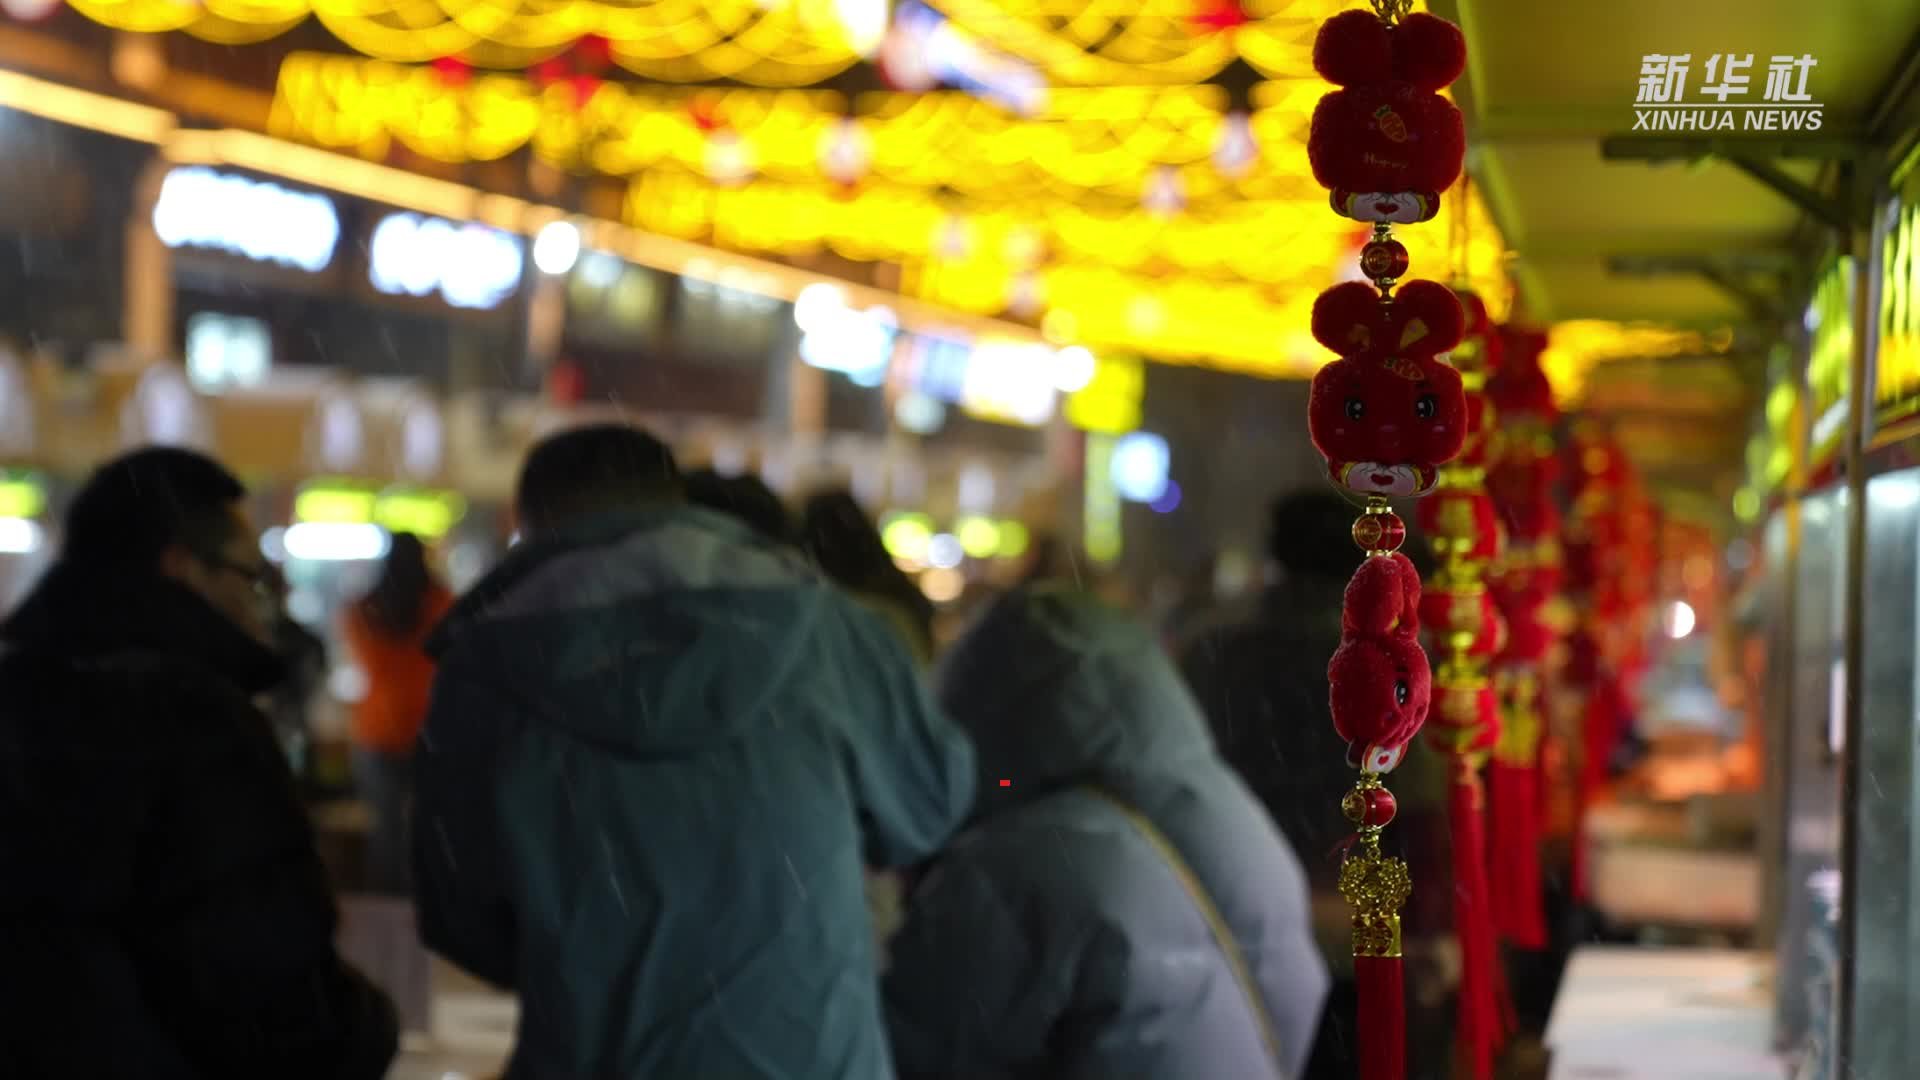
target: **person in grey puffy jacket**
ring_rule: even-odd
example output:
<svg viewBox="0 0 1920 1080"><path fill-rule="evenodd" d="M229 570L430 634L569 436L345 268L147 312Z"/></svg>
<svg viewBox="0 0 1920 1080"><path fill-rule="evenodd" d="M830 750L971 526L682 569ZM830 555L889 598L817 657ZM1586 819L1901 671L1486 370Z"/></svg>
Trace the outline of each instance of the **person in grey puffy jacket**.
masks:
<svg viewBox="0 0 1920 1080"><path fill-rule="evenodd" d="M936 679L943 707L974 739L980 780L971 824L919 881L893 949L882 992L897 1066L903 1079L1043 1076L1063 1080L1290 1080L1307 1058L1330 980L1312 937L1303 869L1256 800L1215 751L1205 719L1151 631L1076 590L1039 584L1016 590L996 603L942 661Z"/></svg>

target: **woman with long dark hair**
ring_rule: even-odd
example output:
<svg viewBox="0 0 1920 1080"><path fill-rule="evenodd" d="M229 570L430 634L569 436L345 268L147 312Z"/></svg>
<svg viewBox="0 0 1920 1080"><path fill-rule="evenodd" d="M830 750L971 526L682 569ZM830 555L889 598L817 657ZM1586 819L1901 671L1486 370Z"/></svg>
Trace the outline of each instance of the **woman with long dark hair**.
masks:
<svg viewBox="0 0 1920 1080"><path fill-rule="evenodd" d="M924 665L931 662L934 646L933 625L934 607L917 586L894 562L876 526L851 493L839 491L816 494L806 501L801 517L802 544L823 573L897 629L918 661Z"/></svg>
<svg viewBox="0 0 1920 1080"><path fill-rule="evenodd" d="M374 816L367 854L367 887L378 892L404 894L408 888L409 855L406 837L406 812L410 798L413 748L426 714L434 667L424 648L426 638L452 604L452 593L436 579L428 564L426 548L416 535L396 533L373 588L347 611L344 636L365 680L365 692L355 708L352 727L356 781Z"/></svg>

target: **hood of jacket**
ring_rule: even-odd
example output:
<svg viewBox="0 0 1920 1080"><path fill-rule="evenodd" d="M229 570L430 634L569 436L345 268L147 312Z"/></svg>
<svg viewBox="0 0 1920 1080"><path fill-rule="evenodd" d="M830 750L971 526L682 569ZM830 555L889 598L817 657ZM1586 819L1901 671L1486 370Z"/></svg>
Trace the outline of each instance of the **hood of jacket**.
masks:
<svg viewBox="0 0 1920 1080"><path fill-rule="evenodd" d="M1164 648L1148 628L1071 586L1040 584L1017 589L995 603L945 655L935 674L941 705L975 742L979 776L976 821L1075 784L1093 781L1129 787L1212 758L1214 749L1205 719Z"/></svg>
<svg viewBox="0 0 1920 1080"><path fill-rule="evenodd" d="M456 604L427 643L445 678L465 678L519 704L533 723L549 725L619 753L671 757L747 735L759 725L778 722L768 709L794 681L816 678L803 661L808 627L829 615L834 596L798 555L761 538L744 525L707 509L681 505L593 518L513 549L503 563Z"/></svg>
<svg viewBox="0 0 1920 1080"><path fill-rule="evenodd" d="M83 658L98 658L120 653L154 653L185 660L212 671L249 695L265 691L287 676L286 664L267 643L258 641L185 586L157 574L143 575L98 570L63 561L55 562L0 628L0 638L9 646Z"/></svg>

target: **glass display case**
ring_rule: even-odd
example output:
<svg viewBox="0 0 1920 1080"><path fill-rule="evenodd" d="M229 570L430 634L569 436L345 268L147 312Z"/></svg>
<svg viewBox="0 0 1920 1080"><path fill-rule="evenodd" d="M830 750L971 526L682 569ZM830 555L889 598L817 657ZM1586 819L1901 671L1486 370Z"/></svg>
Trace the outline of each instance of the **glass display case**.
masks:
<svg viewBox="0 0 1920 1080"><path fill-rule="evenodd" d="M1821 909L1816 883L1839 868L1841 806L1835 718L1838 663L1841 659L1846 546L1845 488L1832 488L1807 495L1769 520L1764 538L1766 566L1773 568L1767 591L1769 610L1782 613L1771 621L1777 632L1776 646L1788 663L1774 665L1773 697L1782 714L1772 722L1782 775L1783 875L1773 886L1784 890L1778 940L1777 1046L1793 1050L1807 1046L1813 1024L1831 1015L1808 989L1820 977L1808 946ZM1797 558L1790 557L1796 513L1799 536Z"/></svg>
<svg viewBox="0 0 1920 1080"><path fill-rule="evenodd" d="M1863 614L1864 646L1859 684L1862 712L1858 786L1847 809L1856 825L1855 859L1843 887L1854 891L1854 934L1849 946L1854 956L1849 1076L1868 1077L1910 1075L1920 1041L1909 973L1920 950L1920 916L1913 907L1920 894L1920 860L1915 859L1913 819L1920 796L1915 787L1916 709L1916 627L1920 622L1920 468L1910 467L1872 477L1867 486L1866 587Z"/></svg>

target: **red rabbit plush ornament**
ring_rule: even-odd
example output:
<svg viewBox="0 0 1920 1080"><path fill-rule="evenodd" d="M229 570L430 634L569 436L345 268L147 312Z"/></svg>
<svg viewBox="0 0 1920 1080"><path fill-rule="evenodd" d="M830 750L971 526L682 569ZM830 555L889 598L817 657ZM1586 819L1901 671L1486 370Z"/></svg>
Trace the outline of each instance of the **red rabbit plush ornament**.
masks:
<svg viewBox="0 0 1920 1080"><path fill-rule="evenodd" d="M1340 806L1355 829L1341 861L1338 889L1351 909L1360 1080L1406 1080L1405 995L1399 910L1413 888L1407 864L1383 851L1380 836L1395 816L1395 801L1383 782L1430 716L1446 716L1449 668L1432 666L1419 640L1422 586L1412 563L1399 552L1408 532L1387 499L1424 496L1443 484L1440 466L1461 456L1483 414L1471 414L1461 371L1446 362L1465 332L1466 315L1451 290L1430 281L1404 281L1412 259L1392 227L1430 221L1440 212L1440 194L1460 177L1466 147L1460 111L1438 94L1465 70L1465 43L1458 28L1431 15L1411 13L1412 0L1372 0L1372 11L1344 11L1323 23L1314 44L1314 67L1339 88L1321 97L1312 119L1307 149L1314 178L1328 189L1334 213L1373 225L1359 256L1359 271L1370 282L1337 285L1318 296L1311 317L1314 338L1338 355L1314 376L1309 395L1309 434L1335 485L1365 507L1351 534L1366 557L1349 583L1343 604L1343 642L1328 665L1332 719L1360 775Z"/></svg>
<svg viewBox="0 0 1920 1080"><path fill-rule="evenodd" d="M1398 297L1385 301L1370 285L1353 281L1328 289L1315 302L1311 324L1316 339L1342 357L1322 368L1311 381L1308 430L1336 485L1362 496L1417 496L1433 490L1440 466L1459 454L1470 428L1461 377L1441 356L1461 341L1465 314L1450 290L1434 282L1414 281L1401 286Z"/></svg>
<svg viewBox="0 0 1920 1080"><path fill-rule="evenodd" d="M1465 37L1454 24L1427 13L1407 14L1392 25L1371 11L1351 10L1336 15L1320 26L1312 57L1318 74L1341 88L1322 97L1312 118L1307 150L1316 181L1330 190L1334 212L1358 221L1412 224L1432 219L1439 212L1440 194L1458 179L1465 151L1464 122L1458 109L1438 93L1462 75L1466 60Z"/></svg>
<svg viewBox="0 0 1920 1080"><path fill-rule="evenodd" d="M1426 721L1431 695L1431 667L1419 640L1420 576L1407 556L1397 552L1366 558L1350 580L1344 596L1342 643L1329 662L1330 708L1337 733L1349 743L1348 763L1367 773L1391 772Z"/></svg>

